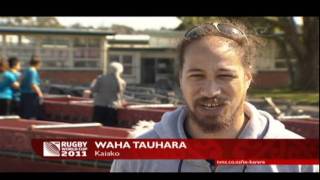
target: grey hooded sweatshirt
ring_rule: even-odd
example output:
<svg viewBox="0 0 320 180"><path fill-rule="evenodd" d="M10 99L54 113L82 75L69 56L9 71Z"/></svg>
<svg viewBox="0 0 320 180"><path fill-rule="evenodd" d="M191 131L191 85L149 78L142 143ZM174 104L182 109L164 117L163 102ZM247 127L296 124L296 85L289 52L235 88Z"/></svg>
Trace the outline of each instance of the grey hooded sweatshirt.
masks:
<svg viewBox="0 0 320 180"><path fill-rule="evenodd" d="M208 161L204 160L114 160L111 168L111 172L319 172L319 165L221 165L215 166ZM302 137L286 129L280 121L276 120L268 113L264 111L258 110L252 105L246 102L245 105L245 112L250 118L239 136L240 139L301 139ZM154 138L170 138L183 139L187 138L183 125L186 118L187 112L186 107L183 106L178 108L174 111L165 113L162 117L160 122L156 123L153 129L137 138L143 139Z"/></svg>

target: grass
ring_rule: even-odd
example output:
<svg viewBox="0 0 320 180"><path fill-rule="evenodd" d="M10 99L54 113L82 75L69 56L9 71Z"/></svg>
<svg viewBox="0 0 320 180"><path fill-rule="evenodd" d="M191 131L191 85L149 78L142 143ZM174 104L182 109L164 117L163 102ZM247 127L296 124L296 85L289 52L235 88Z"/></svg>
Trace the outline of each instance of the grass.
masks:
<svg viewBox="0 0 320 180"><path fill-rule="evenodd" d="M299 91L295 91L287 89L280 89L266 90L250 89L248 93L249 98L258 98L271 97L274 99L282 99L289 100L296 104L316 105L319 105L319 92L313 92Z"/></svg>

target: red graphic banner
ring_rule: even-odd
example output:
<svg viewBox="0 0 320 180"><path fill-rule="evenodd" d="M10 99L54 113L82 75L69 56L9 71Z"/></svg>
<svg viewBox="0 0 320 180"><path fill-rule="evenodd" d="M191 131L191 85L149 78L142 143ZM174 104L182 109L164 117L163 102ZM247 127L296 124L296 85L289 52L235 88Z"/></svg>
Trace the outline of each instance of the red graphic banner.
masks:
<svg viewBox="0 0 320 180"><path fill-rule="evenodd" d="M193 139L32 139L32 146L36 154L44 158L53 159L71 159L94 160L123 159L209 159L214 160L218 164L298 164L319 164L319 139L301 139L297 140L287 139L281 139L273 140L269 139L259 140L244 139L238 140L233 139L223 140Z"/></svg>

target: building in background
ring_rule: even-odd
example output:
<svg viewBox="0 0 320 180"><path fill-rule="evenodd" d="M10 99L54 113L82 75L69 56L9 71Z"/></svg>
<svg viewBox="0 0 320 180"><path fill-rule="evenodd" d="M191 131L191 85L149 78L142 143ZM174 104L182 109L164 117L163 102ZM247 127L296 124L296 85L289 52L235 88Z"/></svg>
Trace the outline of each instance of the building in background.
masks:
<svg viewBox="0 0 320 180"><path fill-rule="evenodd" d="M176 67L177 66L176 51L177 44L184 33L180 31L147 31L143 34L123 35L108 36L109 47L109 54L108 52L110 62L115 61L121 62L124 66L124 77L128 83L149 85L160 81L174 78Z"/></svg>
<svg viewBox="0 0 320 180"><path fill-rule="evenodd" d="M99 74L105 71L107 64L114 61L122 63L124 67L124 71L123 76L128 83L137 85L152 86L156 83L162 81L174 80L177 68L177 56L176 49L178 41L183 37L184 31L178 31L163 30L155 31L144 31L137 34L116 34L112 32L93 30L45 28L2 27L1 27L0 28L0 53L4 56L16 56L20 58L25 68L32 54L39 54L43 60L43 65L40 72L43 79L55 84L78 85L88 85ZM287 87L289 83L288 69L286 65L286 60L287 56L278 42L274 40L277 35L265 37L267 45L259 51L257 62L257 74L253 86L257 88L274 88ZM288 59L294 62L294 59Z"/></svg>
<svg viewBox="0 0 320 180"><path fill-rule="evenodd" d="M23 67L27 66L32 54L37 54L41 56L42 60L42 66L40 72L43 78L53 83L68 84L85 84L91 81L97 74L101 74L106 68L107 60L107 42L105 36L114 35L112 32L74 29L62 29L50 28L0 27L0 52L4 57L16 56L20 58Z"/></svg>

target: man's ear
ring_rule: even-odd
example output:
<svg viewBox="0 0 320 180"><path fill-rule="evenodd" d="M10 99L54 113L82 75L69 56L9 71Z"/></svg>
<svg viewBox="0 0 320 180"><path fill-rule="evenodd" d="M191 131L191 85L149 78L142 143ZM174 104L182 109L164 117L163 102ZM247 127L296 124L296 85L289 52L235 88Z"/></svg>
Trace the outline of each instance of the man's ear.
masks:
<svg viewBox="0 0 320 180"><path fill-rule="evenodd" d="M246 92L249 88L252 80L252 73L250 72L246 72L245 75L245 84Z"/></svg>

